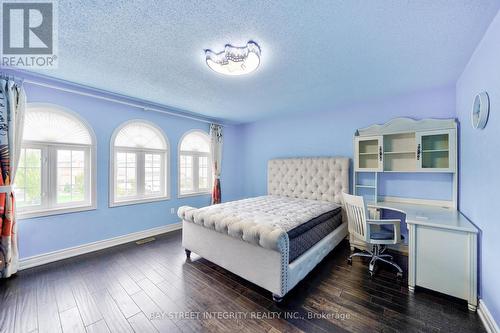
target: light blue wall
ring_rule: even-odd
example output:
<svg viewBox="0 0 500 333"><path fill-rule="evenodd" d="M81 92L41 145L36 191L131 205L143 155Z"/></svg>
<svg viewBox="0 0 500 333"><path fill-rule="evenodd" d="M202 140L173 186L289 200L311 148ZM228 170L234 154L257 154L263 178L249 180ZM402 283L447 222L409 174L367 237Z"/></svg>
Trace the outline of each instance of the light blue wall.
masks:
<svg viewBox="0 0 500 333"><path fill-rule="evenodd" d="M453 197L453 188L451 184L453 183L453 174L449 173L387 173L379 175L379 195L384 196L393 196L407 198L427 199L434 200L451 200Z"/></svg>
<svg viewBox="0 0 500 333"><path fill-rule="evenodd" d="M500 241L500 227L498 205L498 193L500 186L499 168L500 160L500 17L498 13L473 55L456 85L457 107L457 114L462 124L461 128L459 205L462 212L481 229L480 254L480 294L496 321L500 325L500 270L499 265ZM484 130L474 130L470 124L470 112L474 96L481 91L487 91L489 95L491 108L488 124Z"/></svg>
<svg viewBox="0 0 500 333"><path fill-rule="evenodd" d="M224 126L224 137L223 152L221 185L222 199L223 202L241 199L245 197L244 183L243 182L245 172L243 142L243 125L237 126Z"/></svg>
<svg viewBox="0 0 500 333"><path fill-rule="evenodd" d="M312 156L326 156L337 155L353 157L353 136L356 129L378 123L383 123L395 117L428 118L455 118L455 92L454 87L450 86L393 97L381 100L318 112L311 111L307 114L290 115L285 117L259 121L243 126L241 130L244 140L243 152L245 169L244 176L244 188L246 196L263 195L266 191L266 167L268 159L283 157ZM381 183L382 194L389 195L396 195L409 189L418 197L422 197L429 182L421 183L422 175L402 175L384 176L385 181ZM442 176L433 176L438 182L432 182L432 194L435 199L451 199L451 177Z"/></svg>
<svg viewBox="0 0 500 333"><path fill-rule="evenodd" d="M25 85L29 102L40 102L57 104L76 112L92 126L97 138L97 209L92 211L20 220L19 225L19 241L21 258L75 246L169 224L179 222L177 215L170 213L170 208L176 209L182 205L203 206L210 203L210 196L206 195L187 198L177 199L177 153L178 141L185 132L191 129L199 129L208 131L208 123L152 112L145 112L136 108L92 98L32 85L28 83ZM151 203L108 208L108 180L109 146L111 135L117 126L130 119L146 119L155 123L167 134L171 149L170 158L171 163L170 176L171 200ZM223 179L226 173L233 177L234 171L228 167L235 164L231 159L236 150L232 146L233 142L237 146L237 136L231 126L226 126L225 131L229 138L224 146ZM233 193L239 189L227 184L228 191Z"/></svg>

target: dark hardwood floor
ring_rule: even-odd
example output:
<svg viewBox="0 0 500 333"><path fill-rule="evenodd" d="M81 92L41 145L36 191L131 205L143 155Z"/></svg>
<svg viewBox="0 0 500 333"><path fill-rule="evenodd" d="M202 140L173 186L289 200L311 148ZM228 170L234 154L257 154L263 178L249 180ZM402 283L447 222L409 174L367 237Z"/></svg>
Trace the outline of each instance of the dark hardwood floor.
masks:
<svg viewBox="0 0 500 333"><path fill-rule="evenodd" d="M192 253L192 261L186 261L179 231L158 238L153 242L141 245L129 244L20 272L15 277L0 282L0 332L199 332L397 332L485 332L477 314L467 311L467 303L424 290L410 294L407 288L398 284L392 271L381 266L375 278L369 279L366 264L357 258L351 267L345 262L350 250L345 240L278 305L272 303L270 293ZM405 257L399 257L399 263L406 267Z"/></svg>

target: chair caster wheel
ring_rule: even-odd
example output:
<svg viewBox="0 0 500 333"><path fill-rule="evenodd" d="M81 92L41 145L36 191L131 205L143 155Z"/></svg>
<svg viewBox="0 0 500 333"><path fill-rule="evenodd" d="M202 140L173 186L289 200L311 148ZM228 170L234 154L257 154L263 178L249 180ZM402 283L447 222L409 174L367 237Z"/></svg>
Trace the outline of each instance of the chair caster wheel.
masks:
<svg viewBox="0 0 500 333"><path fill-rule="evenodd" d="M349 258L348 257L347 262L349 265L352 265L352 260L353 259Z"/></svg>

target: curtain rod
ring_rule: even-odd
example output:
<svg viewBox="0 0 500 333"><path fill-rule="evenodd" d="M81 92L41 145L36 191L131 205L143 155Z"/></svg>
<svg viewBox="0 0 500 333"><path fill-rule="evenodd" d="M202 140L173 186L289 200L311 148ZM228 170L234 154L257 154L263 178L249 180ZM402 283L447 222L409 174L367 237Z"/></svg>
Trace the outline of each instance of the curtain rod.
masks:
<svg viewBox="0 0 500 333"><path fill-rule="evenodd" d="M223 126L222 124L199 117L189 115L158 108L153 107L149 107L143 104L131 102L124 101L123 99L103 96L94 93L86 92L79 91L75 89L61 87L56 85L45 83L40 82L28 79L19 79L22 83L26 83L40 86L53 89L71 93L103 100L113 102L124 105L135 107L143 110L147 112L149 111L161 113L202 122L212 124ZM15 80L17 79L13 76L0 73L0 77L12 78ZM94 89L96 88L83 87L86 89ZM105 94L110 92L102 92Z"/></svg>

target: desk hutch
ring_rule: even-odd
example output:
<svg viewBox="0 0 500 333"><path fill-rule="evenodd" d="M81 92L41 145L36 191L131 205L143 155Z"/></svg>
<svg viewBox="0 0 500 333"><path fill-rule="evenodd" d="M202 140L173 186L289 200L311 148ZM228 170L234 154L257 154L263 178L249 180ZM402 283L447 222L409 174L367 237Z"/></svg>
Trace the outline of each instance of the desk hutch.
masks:
<svg viewBox="0 0 500 333"><path fill-rule="evenodd" d="M477 304L477 228L457 210L458 187L457 122L453 119L433 119L415 120L407 118L398 118L381 125L375 125L357 130L354 137L354 167L353 188L354 194L363 196L372 212L380 214L385 210L402 214L408 229L408 245L398 249L408 253L408 287L412 291L419 286L467 300L470 311L475 311ZM388 173L421 173L425 174L442 173L450 175L451 197L444 200L388 196L379 194L379 176ZM366 244L361 244L351 238L351 247L366 248Z"/></svg>

